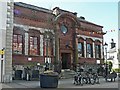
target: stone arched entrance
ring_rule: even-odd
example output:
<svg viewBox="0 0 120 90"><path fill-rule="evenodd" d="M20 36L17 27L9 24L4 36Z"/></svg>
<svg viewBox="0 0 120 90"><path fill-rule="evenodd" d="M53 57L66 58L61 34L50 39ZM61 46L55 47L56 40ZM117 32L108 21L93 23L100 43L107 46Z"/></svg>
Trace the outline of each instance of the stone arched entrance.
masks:
<svg viewBox="0 0 120 90"><path fill-rule="evenodd" d="M60 13L57 17L56 15L55 21L56 29L55 31L56 37L55 36L56 40L55 41L56 45L56 49L55 47L56 52L56 56L55 54L56 60L61 60L62 62L62 68L65 69L70 69L72 64L76 65L77 63L78 58L77 54L78 56L77 51L78 53L77 46L77 42L78 42L76 37L77 31L80 26L80 24L76 16L72 14L67 12L62 12L64 13ZM63 27L64 25L64 29ZM65 30L62 30L63 29Z"/></svg>

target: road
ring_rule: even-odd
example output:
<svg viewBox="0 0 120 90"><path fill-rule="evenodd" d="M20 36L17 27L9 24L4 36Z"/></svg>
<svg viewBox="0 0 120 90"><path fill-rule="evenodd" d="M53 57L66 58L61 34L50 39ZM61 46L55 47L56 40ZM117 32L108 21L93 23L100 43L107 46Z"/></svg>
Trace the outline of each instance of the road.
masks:
<svg viewBox="0 0 120 90"><path fill-rule="evenodd" d="M63 79L59 80L58 84L58 88L118 88L118 83L117 79L116 82L104 82L106 81L102 78L100 78L100 84L90 85L91 84L86 84L82 86L78 85L74 85L73 83L73 79ZM38 81L28 81L20 80L16 80L11 83L4 83L2 84L2 88L40 88L40 82Z"/></svg>
<svg viewBox="0 0 120 90"><path fill-rule="evenodd" d="M118 88L118 81L114 82L104 82L106 81L102 79L100 80L100 84L96 84L92 85L90 84L84 84L83 86L79 85L75 85L72 83L71 82L70 78L69 80L67 80L63 82L59 82L59 88L70 88L68 87L73 88Z"/></svg>

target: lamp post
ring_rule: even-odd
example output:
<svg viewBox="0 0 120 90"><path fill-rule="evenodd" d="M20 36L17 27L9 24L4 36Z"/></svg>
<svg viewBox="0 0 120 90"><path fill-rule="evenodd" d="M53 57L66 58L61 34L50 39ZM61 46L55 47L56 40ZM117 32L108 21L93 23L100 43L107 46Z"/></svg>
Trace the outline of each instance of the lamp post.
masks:
<svg viewBox="0 0 120 90"><path fill-rule="evenodd" d="M57 29L58 29L57 23L58 17L57 17L59 14L58 8L57 8L53 10L53 14L55 17L54 21L55 25L54 29L56 30L54 30L55 34L55 53L54 66L54 71L57 72L58 71L58 67L59 55L59 40L58 33Z"/></svg>
<svg viewBox="0 0 120 90"><path fill-rule="evenodd" d="M108 44L105 42L104 46L105 48L106 55L105 68L105 77L107 77L108 72L107 59L107 48Z"/></svg>

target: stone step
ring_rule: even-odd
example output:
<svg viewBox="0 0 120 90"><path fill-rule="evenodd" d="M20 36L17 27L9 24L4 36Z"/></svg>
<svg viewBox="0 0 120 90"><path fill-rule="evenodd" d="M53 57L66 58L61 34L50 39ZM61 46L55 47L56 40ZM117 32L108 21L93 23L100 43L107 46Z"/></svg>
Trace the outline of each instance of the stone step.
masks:
<svg viewBox="0 0 120 90"><path fill-rule="evenodd" d="M63 79L68 78L73 78L74 74L75 76L75 71L69 69L65 69L61 71L61 79L62 79L65 78Z"/></svg>

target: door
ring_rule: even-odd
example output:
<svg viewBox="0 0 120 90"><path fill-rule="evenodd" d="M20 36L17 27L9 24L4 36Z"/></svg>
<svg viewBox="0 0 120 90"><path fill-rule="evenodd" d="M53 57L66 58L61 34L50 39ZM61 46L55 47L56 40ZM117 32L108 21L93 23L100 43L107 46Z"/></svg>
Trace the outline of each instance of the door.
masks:
<svg viewBox="0 0 120 90"><path fill-rule="evenodd" d="M61 56L62 65L62 69L70 69L71 65L71 60L70 55L72 54L68 53L62 53Z"/></svg>

